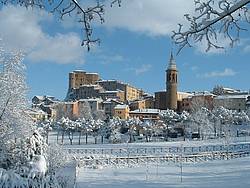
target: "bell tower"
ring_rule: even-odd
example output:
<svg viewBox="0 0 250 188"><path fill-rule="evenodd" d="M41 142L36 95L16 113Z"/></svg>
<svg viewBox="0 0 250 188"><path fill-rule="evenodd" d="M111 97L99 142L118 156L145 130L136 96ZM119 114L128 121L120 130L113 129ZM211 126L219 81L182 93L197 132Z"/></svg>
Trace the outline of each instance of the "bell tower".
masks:
<svg viewBox="0 0 250 188"><path fill-rule="evenodd" d="M178 84L177 77L178 73L175 61L173 55L171 50L171 53L169 63L166 72L166 98L166 106L168 109L177 110L177 82Z"/></svg>

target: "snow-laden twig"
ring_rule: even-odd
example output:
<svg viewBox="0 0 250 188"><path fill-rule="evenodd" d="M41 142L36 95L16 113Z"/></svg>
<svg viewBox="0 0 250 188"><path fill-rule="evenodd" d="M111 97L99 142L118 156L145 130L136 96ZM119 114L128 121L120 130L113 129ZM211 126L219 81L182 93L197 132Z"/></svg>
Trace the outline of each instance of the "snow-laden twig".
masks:
<svg viewBox="0 0 250 188"><path fill-rule="evenodd" d="M179 53L183 48L187 46L192 47L192 41L195 43L204 41L205 40L207 44L207 48L206 51L208 51L212 48L225 48L217 44L218 38L218 33L223 33L225 37L230 40L230 45L232 48L239 39L241 31L246 30L241 26L243 22L250 23L250 15L249 8L246 6L250 4L250 0L219 0L221 1L209 0L205 1L201 0L195 0L196 11L197 15L194 16L187 14L184 15L189 24L189 28L185 31L183 24L179 24L178 30L174 31L172 37L175 43L179 48L177 53Z"/></svg>
<svg viewBox="0 0 250 188"><path fill-rule="evenodd" d="M96 43L100 43L100 39L98 38L93 37L93 23L96 19L100 21L100 23L104 23L104 14L105 2L103 1L96 0L94 4L96 5L88 5L90 4L86 2L82 2L75 0L0 0L0 1L3 5L7 5L8 3L15 4L26 7L26 8L33 7L31 8L37 7L40 9L42 9L52 13L53 14L59 15L60 19L64 19L65 16L74 16L80 24L82 28L83 32L83 35L82 46L86 46L89 51L91 46L91 45ZM121 4L121 0L110 0L110 6L116 5L117 3L120 8Z"/></svg>

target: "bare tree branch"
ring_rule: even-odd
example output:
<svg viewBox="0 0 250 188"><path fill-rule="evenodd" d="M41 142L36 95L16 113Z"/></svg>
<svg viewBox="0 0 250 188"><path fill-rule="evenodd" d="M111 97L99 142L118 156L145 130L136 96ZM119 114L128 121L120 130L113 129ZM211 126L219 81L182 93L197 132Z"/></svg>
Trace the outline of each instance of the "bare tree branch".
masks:
<svg viewBox="0 0 250 188"><path fill-rule="evenodd" d="M247 30L241 27L241 22L250 23L250 14L249 10L247 6L250 2L250 0L219 0L221 1L209 0L205 1L199 0L194 0L196 8L195 10L198 15L194 16L187 14L184 15L185 19L189 22L189 28L184 31L182 24L179 24L179 27L177 31L173 31L172 39L179 48L178 53L186 46L192 47L191 43L192 41L195 43L200 42L204 40L207 42L207 47L206 51L208 51L212 48L225 48L222 46L217 45L218 37L218 33L223 33L225 37L229 39L232 48L239 39L240 35L240 31Z"/></svg>
<svg viewBox="0 0 250 188"><path fill-rule="evenodd" d="M83 30L83 35L82 46L86 46L89 51L91 46L91 45L95 43L100 43L100 39L98 38L94 38L93 35L93 24L92 24L94 20L98 20L101 22L99 23L104 23L104 11L105 5L103 1L99 2L99 0L95 0L96 4L93 6L87 5L85 3L78 2L77 0L0 0L0 1L3 5L7 5L8 3L15 4L26 7L26 8L31 7L37 7L41 9L43 9L54 14L58 14L60 18L61 19L62 19L66 16L75 16L80 24ZM120 8L121 4L121 0L110 0L110 6L116 5L117 3ZM85 9L83 5L86 5Z"/></svg>

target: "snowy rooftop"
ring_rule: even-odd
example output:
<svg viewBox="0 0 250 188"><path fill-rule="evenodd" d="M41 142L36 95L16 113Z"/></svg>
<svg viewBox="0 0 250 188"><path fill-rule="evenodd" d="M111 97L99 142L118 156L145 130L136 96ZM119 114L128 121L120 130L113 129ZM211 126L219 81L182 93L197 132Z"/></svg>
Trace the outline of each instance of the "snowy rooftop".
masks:
<svg viewBox="0 0 250 188"><path fill-rule="evenodd" d="M178 91L177 94L184 95L192 95L192 93L186 92L184 92Z"/></svg>
<svg viewBox="0 0 250 188"><path fill-rule="evenodd" d="M121 90L116 90L112 91L109 91L99 92L104 94L107 93L112 93L125 92Z"/></svg>
<svg viewBox="0 0 250 188"><path fill-rule="evenodd" d="M83 70L74 70L71 72L69 73L82 73L91 74L98 75L98 73L90 73Z"/></svg>
<svg viewBox="0 0 250 188"><path fill-rule="evenodd" d="M122 104L124 105L119 104L121 105L116 105L114 109L124 109L128 108L128 105L126 105Z"/></svg>
<svg viewBox="0 0 250 188"><path fill-rule="evenodd" d="M139 109L129 112L132 113L146 113L155 114L159 114L161 111L158 109Z"/></svg>
<svg viewBox="0 0 250 188"><path fill-rule="evenodd" d="M25 110L26 113L31 114L42 114L46 115L46 113L40 109L32 108L33 109L29 109Z"/></svg>
<svg viewBox="0 0 250 188"><path fill-rule="evenodd" d="M250 95L219 95L221 96L216 96L215 99L248 99L246 98Z"/></svg>
<svg viewBox="0 0 250 188"><path fill-rule="evenodd" d="M96 87L100 88L100 85L94 84L86 84L84 85L79 86L82 87L95 87L98 88Z"/></svg>
<svg viewBox="0 0 250 188"><path fill-rule="evenodd" d="M108 82L120 82L118 80L114 80L110 79L112 80L101 80L97 81L97 83Z"/></svg>
<svg viewBox="0 0 250 188"><path fill-rule="evenodd" d="M86 73L86 71L82 70L73 70L73 71L69 73Z"/></svg>
<svg viewBox="0 0 250 188"><path fill-rule="evenodd" d="M33 96L39 99L40 100L44 100L45 98L45 96L39 96L35 95L37 96Z"/></svg>
<svg viewBox="0 0 250 188"><path fill-rule="evenodd" d="M81 101L94 102L100 102L104 101L100 98L92 98L88 99L79 99L80 103Z"/></svg>
<svg viewBox="0 0 250 188"><path fill-rule="evenodd" d="M123 103L117 100L112 98L109 98L102 103L106 104L114 102L119 104L123 104Z"/></svg>
<svg viewBox="0 0 250 188"><path fill-rule="evenodd" d="M185 98L188 98L196 97L203 96L213 96L213 97L217 96L212 93L208 91L202 91L204 92L200 92L186 93L190 95Z"/></svg>

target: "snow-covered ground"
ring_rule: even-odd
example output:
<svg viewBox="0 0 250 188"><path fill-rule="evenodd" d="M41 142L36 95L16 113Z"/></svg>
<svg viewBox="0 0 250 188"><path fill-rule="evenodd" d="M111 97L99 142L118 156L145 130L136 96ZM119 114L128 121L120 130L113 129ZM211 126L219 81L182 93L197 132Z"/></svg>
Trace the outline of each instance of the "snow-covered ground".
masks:
<svg viewBox="0 0 250 188"><path fill-rule="evenodd" d="M174 188L223 188L246 188L250 187L250 156L245 158L242 158L224 161L216 161L192 164L183 164L182 183L181 180L181 170L180 165L166 164L162 165L138 167L136 168L124 168L118 169L114 168L96 169L86 169L82 168L78 169L77 188L117 188L115 187L124 188L167 188L165 187Z"/></svg>
<svg viewBox="0 0 250 188"><path fill-rule="evenodd" d="M117 188L115 187L124 188L139 188L143 187L154 188L167 188L165 187L174 188L211 188L209 187L218 188L224 187L229 188L246 188L250 187L250 157L237 158L239 159L213 161L197 163L188 163L182 164L182 179L181 176L181 172L180 163L178 163L151 165L140 164L140 167L128 168L100 168L96 169L84 168L78 168L76 188ZM250 143L250 136L237 137L233 137L228 140L224 138L199 141L195 141L191 140L187 141L161 142L139 143L104 144L93 144L94 140L90 138L90 143L86 145L83 137L82 144L78 145L77 136L71 146L68 139L65 135L64 148L70 149L99 148L105 149L116 148L135 148L166 147L191 147L227 144L240 143ZM51 131L49 138L50 143L56 143L56 133Z"/></svg>

